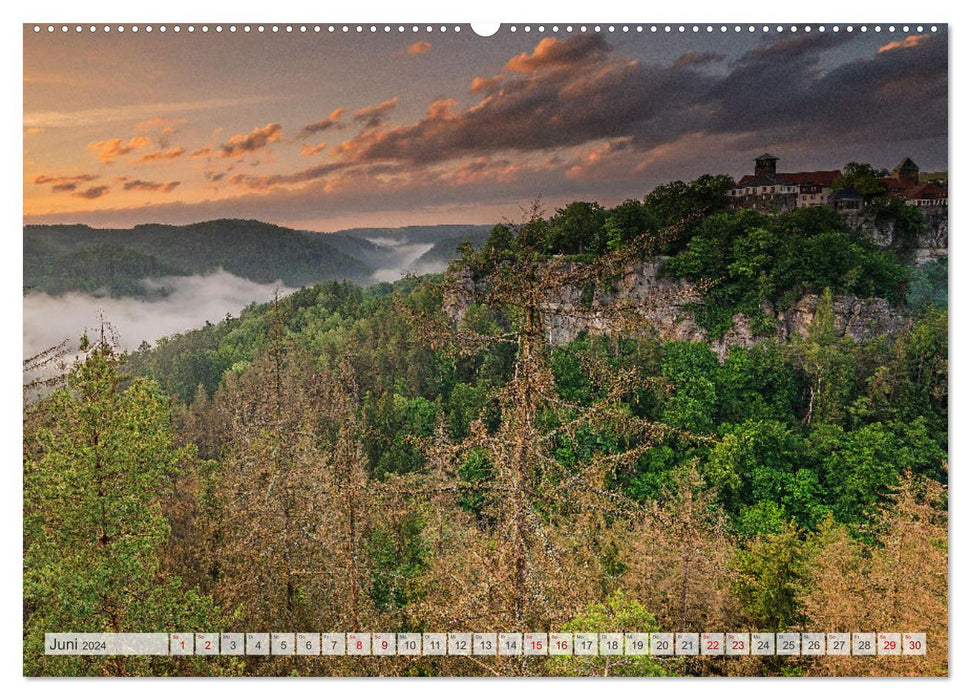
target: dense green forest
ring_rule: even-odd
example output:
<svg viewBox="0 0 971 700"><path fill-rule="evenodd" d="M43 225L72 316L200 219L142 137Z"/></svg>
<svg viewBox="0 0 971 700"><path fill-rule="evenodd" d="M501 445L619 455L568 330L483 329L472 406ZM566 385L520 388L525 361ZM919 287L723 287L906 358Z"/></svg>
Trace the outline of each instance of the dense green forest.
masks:
<svg viewBox="0 0 971 700"><path fill-rule="evenodd" d="M126 355L94 337L60 388L25 408L25 672L29 674L488 675L939 675L947 674L948 338L945 262L914 270L905 247L882 250L823 207L774 216L726 210L723 179L706 176L690 183L672 183L612 208L581 202L491 229L481 246L464 245L449 272L363 288L345 280L325 282ZM927 657L554 658L461 657L176 659L45 657L40 650L45 630L212 631L348 630L393 631L914 630L927 632ZM544 331L545 295L559 286L609 287L627 265L662 255L664 273L697 281L705 294L692 310L713 338L740 312L771 330L764 302L780 309L808 292L821 295L806 334L732 348L722 362L708 343L666 340L647 326L551 346ZM833 296L884 297L909 319L901 332L857 344L835 330ZM462 270L475 278L474 301L457 324L442 308ZM157 263L132 256L125 264L142 269Z"/></svg>

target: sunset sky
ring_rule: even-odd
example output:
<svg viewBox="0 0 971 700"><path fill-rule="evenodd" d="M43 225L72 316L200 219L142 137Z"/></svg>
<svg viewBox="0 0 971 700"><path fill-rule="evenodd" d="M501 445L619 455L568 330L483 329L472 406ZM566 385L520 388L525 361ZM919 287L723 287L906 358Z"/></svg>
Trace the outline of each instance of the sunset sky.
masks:
<svg viewBox="0 0 971 700"><path fill-rule="evenodd" d="M24 223L86 223L96 226L125 226L149 222L186 223L221 217L250 218L314 230L435 223L488 223L518 216L521 206L540 196L548 209L577 198L608 203L643 195L657 184L710 172L739 176L751 172L753 156L768 150L781 158L780 170L834 169L854 160L889 168L908 155L927 171L947 170L947 37L945 28L889 32L736 33L577 33L500 32L488 39L463 31L386 33L214 33L36 33L24 27Z"/></svg>

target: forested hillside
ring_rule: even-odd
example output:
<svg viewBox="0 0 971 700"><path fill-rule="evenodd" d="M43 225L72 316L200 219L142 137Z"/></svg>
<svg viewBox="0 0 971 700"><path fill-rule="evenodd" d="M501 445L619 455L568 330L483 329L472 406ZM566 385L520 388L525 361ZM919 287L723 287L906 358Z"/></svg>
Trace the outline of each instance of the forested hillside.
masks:
<svg viewBox="0 0 971 700"><path fill-rule="evenodd" d="M450 273L366 287L328 281L124 356L96 337L60 389L25 409L25 670L28 674L485 675L943 675L947 673L948 324L940 273L912 272L903 251L880 249L821 208L775 217L726 210L717 177L674 184L613 208L580 202L515 225L496 225L480 248L464 246ZM43 632L53 630L669 631L910 630L927 632L927 657L407 657L252 657L181 660L42 656ZM811 291L822 299L805 335L732 349L722 363L708 344L661 339L628 308L626 330L551 347L545 330L546 294L562 285L608 288L626 264L665 255L665 273L695 280L705 292L695 311L714 335L738 312L770 325L761 308ZM901 332L858 344L834 331L832 297L841 293L887 298L909 318ZM461 269L474 275L474 302L457 324L443 310Z"/></svg>
<svg viewBox="0 0 971 700"><path fill-rule="evenodd" d="M95 229L82 225L24 226L24 291L36 290L56 295L71 291L141 297L154 293L140 283L145 278L199 274L221 268L233 274L262 284L280 281L287 287L299 287L333 279L367 283L376 269L397 267L400 258L392 245L380 245L368 239L385 237L392 243L428 243L444 251L435 258L440 270L463 240L474 240L487 227L435 226L394 229L361 229L325 234L290 229L256 221L240 220L218 220L183 226L147 224L128 229Z"/></svg>

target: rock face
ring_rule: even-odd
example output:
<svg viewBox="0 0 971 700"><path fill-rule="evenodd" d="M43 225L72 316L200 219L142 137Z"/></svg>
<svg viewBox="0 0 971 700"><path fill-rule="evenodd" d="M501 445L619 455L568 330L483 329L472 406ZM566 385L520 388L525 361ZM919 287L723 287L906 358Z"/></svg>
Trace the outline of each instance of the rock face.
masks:
<svg viewBox="0 0 971 700"><path fill-rule="evenodd" d="M927 227L914 239L912 250L915 264L920 265L946 257L948 253L948 211L946 206L940 207L922 207L922 211L927 222ZM878 245L885 248L903 244L896 229L896 221L890 220L877 222L872 215L863 214L847 217L848 222L857 228Z"/></svg>
<svg viewBox="0 0 971 700"><path fill-rule="evenodd" d="M740 313L734 316L732 325L721 338L712 338L695 320L689 306L702 300L701 291L688 280L663 276L659 272L663 259L632 264L624 274L607 289L595 289L591 298L582 288L567 287L549 295L544 306L547 337L551 345L563 345L575 339L583 332L605 334L649 326L664 340L698 341L707 343L723 360L733 346L751 347L761 340L772 338L783 341L794 335L805 335L818 307L819 295L804 295L794 306L778 311L766 305L762 310L777 319L775 334L759 335L753 332L748 318ZM886 334L894 334L906 325L906 319L884 299L863 299L852 296L836 296L833 301L835 331L859 343ZM444 300L445 311L454 323L459 323L474 300L476 289L474 280L468 269L450 272L451 288Z"/></svg>
<svg viewBox="0 0 971 700"><path fill-rule="evenodd" d="M859 343L887 334L892 335L903 329L906 324L906 318L891 306L887 300L880 298L863 299L853 296L835 296L833 300L834 322L836 333L841 336L846 336ZM793 335L804 335L813 319L820 299L817 294L804 295L794 306L777 313L778 325L777 336L781 341Z"/></svg>

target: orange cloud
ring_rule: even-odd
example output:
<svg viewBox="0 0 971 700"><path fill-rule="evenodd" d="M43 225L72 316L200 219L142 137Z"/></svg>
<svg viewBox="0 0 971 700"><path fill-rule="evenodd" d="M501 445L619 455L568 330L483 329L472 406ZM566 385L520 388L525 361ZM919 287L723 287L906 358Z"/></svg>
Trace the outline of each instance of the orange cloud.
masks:
<svg viewBox="0 0 971 700"><path fill-rule="evenodd" d="M231 157L258 150L270 143L277 141L282 137L282 126L277 123L269 123L263 127L255 129L248 134L238 134L231 137L221 148L221 157Z"/></svg>
<svg viewBox="0 0 971 700"><path fill-rule="evenodd" d="M208 156L212 154L213 150L211 146L206 146L191 153L190 157L194 158L199 157L203 157Z"/></svg>
<svg viewBox="0 0 971 700"><path fill-rule="evenodd" d="M176 147L168 150L163 150L151 152L132 162L135 163L142 163L155 162L165 160L172 160L180 157L185 153L184 148L180 147Z"/></svg>
<svg viewBox="0 0 971 700"><path fill-rule="evenodd" d="M35 135L43 133L44 129L40 127L29 127L24 130L25 135Z"/></svg>
<svg viewBox="0 0 971 700"><path fill-rule="evenodd" d="M423 40L421 40L410 45L407 50L408 55L414 56L426 53L432 46L430 42Z"/></svg>
<svg viewBox="0 0 971 700"><path fill-rule="evenodd" d="M675 68L679 68L689 66L700 66L709 64L709 63L722 61L726 58L725 54L710 52L692 52L683 53L673 64Z"/></svg>
<svg viewBox="0 0 971 700"><path fill-rule="evenodd" d="M932 35L927 34L923 34L921 35L910 35L901 40L891 42L882 46L878 49L878 53L883 53L889 51L906 48L912 48L917 46Z"/></svg>
<svg viewBox="0 0 971 700"><path fill-rule="evenodd" d="M327 148L327 143L323 143L315 144L317 145L306 144L301 147L300 150L301 155L308 157L312 157Z"/></svg>
<svg viewBox="0 0 971 700"><path fill-rule="evenodd" d="M142 136L138 136L126 141L120 138L116 138L92 143L88 145L88 149L97 152L97 158L107 165L111 165L118 157L126 155L135 150L148 146L152 142L146 137Z"/></svg>
<svg viewBox="0 0 971 700"><path fill-rule="evenodd" d="M497 75L490 78L476 76L473 80L469 89L472 94L486 89L489 89L500 84L502 79L500 75Z"/></svg>
<svg viewBox="0 0 971 700"><path fill-rule="evenodd" d="M433 101L429 106L426 113L427 119L445 119L454 116L454 108L459 104L456 100L449 98L444 98Z"/></svg>
<svg viewBox="0 0 971 700"><path fill-rule="evenodd" d="M611 49L601 35L576 35L564 41L560 41L553 37L544 38L537 44L532 53L522 53L509 60L505 66L506 70L523 73L531 73L549 68L573 66L606 55Z"/></svg>

